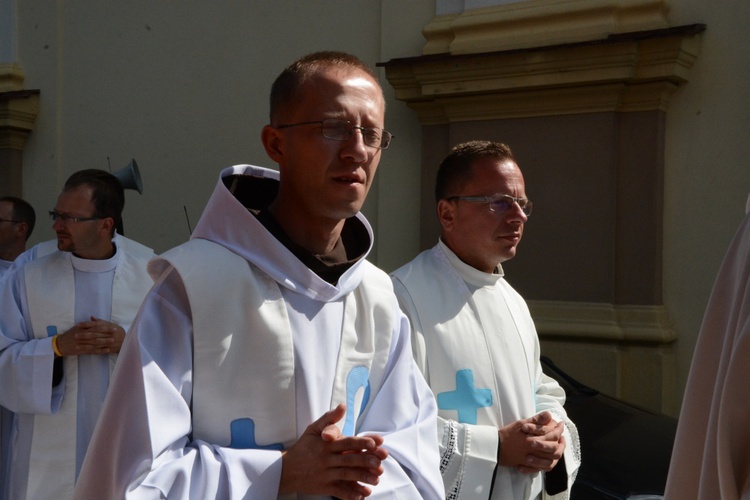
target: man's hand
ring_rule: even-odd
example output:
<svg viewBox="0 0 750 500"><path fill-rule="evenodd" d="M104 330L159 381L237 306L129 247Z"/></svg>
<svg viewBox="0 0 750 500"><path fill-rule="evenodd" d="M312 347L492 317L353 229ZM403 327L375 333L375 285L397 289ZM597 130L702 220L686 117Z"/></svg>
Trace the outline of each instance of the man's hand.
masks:
<svg viewBox="0 0 750 500"><path fill-rule="evenodd" d="M379 483L379 476L383 474L381 462L388 457L388 453L382 446L383 438L378 435L344 437L335 424L344 417L346 409L345 404L340 404L335 409L324 414L320 419L309 425L303 434L292 447L282 453L282 470L279 493L298 493L333 496L345 500L360 500L371 494L371 489L359 483L374 485Z"/></svg>
<svg viewBox="0 0 750 500"><path fill-rule="evenodd" d="M563 437L564 423L553 420L550 413L545 411L538 414L533 417L516 421L500 429L499 436L501 447L499 461L500 465L515 467L521 472L528 473L552 470L562 456L565 448L565 442Z"/></svg>
<svg viewBox="0 0 750 500"><path fill-rule="evenodd" d="M91 316L91 320L77 324L63 334L59 334L57 341L57 346L63 356L69 356L93 354L113 354L119 352L125 337L125 332L122 327L114 323Z"/></svg>

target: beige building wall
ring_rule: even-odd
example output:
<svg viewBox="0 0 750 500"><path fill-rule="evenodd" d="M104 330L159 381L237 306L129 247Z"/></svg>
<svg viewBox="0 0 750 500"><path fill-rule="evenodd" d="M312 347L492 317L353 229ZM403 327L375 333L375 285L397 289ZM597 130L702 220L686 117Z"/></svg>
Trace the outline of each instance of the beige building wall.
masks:
<svg viewBox="0 0 750 500"><path fill-rule="evenodd" d="M39 89L39 110L23 151L23 195L43 214L53 206L60 187L69 174L81 168L122 168L135 158L143 175L144 194L127 191L125 234L163 251L187 239L189 232L185 211L193 228L222 168L239 162L273 166L259 143L260 128L266 123L270 83L283 67L301 54L324 49L347 50L372 63L421 55L426 42L421 30L433 20L437 8L434 0L309 1L275 0L224 2L141 0L118 3L91 0L51 1L0 0L4 24L11 23L15 30L0 30L0 42L12 35L13 46L4 45L1 64L14 63L23 73L22 89ZM703 311L722 256L742 216L750 185L750 145L745 138L750 127L750 99L745 88L750 78L750 40L743 32L750 15L750 4L744 0L672 0L666 17L671 26L706 23L698 57L690 72L689 81L674 92L666 116L663 234L663 298L670 326L676 331L674 378L676 401L681 397ZM396 136L393 146L386 152L365 212L375 227L377 240L373 260L388 271L411 259L420 250L420 196L423 184L434 180L421 178L422 128L414 112L394 97L393 89L383 75L382 81L388 101L386 125ZM31 242L52 238L50 225L41 220ZM584 380L607 387L610 381Z"/></svg>
<svg viewBox="0 0 750 500"><path fill-rule="evenodd" d="M222 167L245 162L274 168L259 142L261 127L268 122L268 95L272 81L287 64L310 51L331 49L350 51L373 65L384 58L399 57L421 50L421 29L435 12L433 2L417 2L405 11L396 1L374 2L326 1L178 2L137 0L123 4L78 0L70 2L14 2L17 45L14 63L23 70L23 89L40 89L38 116L24 152L24 195L43 214L52 207L63 181L74 171L83 168L121 169L134 157L143 177L144 193L126 192L125 234L163 251L185 240L189 234L185 213L194 228ZM403 104L389 104L388 128L399 130L396 120L412 123L400 136L382 163L385 177L415 161L419 151L413 147L414 119ZM42 221L32 238L36 242L53 237L50 225ZM378 194L368 204L368 214L377 219ZM389 183L404 187L390 175Z"/></svg>
<svg viewBox="0 0 750 500"><path fill-rule="evenodd" d="M677 334L677 384L681 399L704 310L717 272L726 250L744 214L744 207L750 191L750 142L746 139L750 126L750 95L747 91L747 83L750 79L750 39L745 35L747 21L750 17L750 3L740 0L709 2L698 0L672 0L668 17L674 25L701 22L708 26L702 37L700 53L691 71L690 82L675 91L668 112L665 151L664 276L664 301Z"/></svg>

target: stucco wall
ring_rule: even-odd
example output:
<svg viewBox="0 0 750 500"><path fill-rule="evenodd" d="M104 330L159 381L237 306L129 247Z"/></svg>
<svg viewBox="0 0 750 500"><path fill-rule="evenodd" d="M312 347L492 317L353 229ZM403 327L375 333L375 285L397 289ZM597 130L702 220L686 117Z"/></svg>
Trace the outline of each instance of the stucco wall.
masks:
<svg viewBox="0 0 750 500"><path fill-rule="evenodd" d="M185 240L189 234L185 209L194 228L222 167L247 162L275 168L259 142L260 129L267 123L269 85L284 66L305 53L324 49L346 50L373 64L383 59L408 55L421 50L420 28L434 15L433 2L419 3L405 10L398 2L353 2L347 1L293 2L265 1L209 3L197 1L179 2L139 1L117 4L83 0L71 2L17 2L18 50L16 62L25 72L25 88L41 89L40 111L24 155L25 196L43 214L53 206L60 187L69 174L81 168L121 169L135 157L144 181L144 195L128 190L125 214L125 234L163 251ZM405 169L418 155L415 120L401 103L388 103L387 125L399 138L382 163L383 181L401 188L407 185L392 178L391 172ZM44 219L31 239L34 243L54 236ZM366 207L369 215L378 221L380 196L376 192ZM385 220L385 227L396 235L403 232ZM403 128L396 123L399 119L411 125Z"/></svg>
<svg viewBox="0 0 750 500"><path fill-rule="evenodd" d="M52 207L63 181L76 169L93 167L119 169L135 157L146 185L143 196L129 190L125 215L125 233L162 251L189 237L183 205L194 227L221 168L240 162L273 166L260 145L258 133L267 120L269 86L282 67L304 53L324 49L345 49L372 63L421 54L424 41L420 30L434 17L434 0L380 1L323 0L311 2L284 0L209 3L196 0L177 2L135 0L120 4L91 0L15 2L15 18L15 62L25 71L25 89L41 89L40 113L24 154L24 195L43 214ZM690 81L674 93L667 115L664 240L664 301L678 334L678 387L683 388L704 308L723 254L742 216L750 185L750 145L745 137L750 129L750 99L745 87L750 78L750 40L743 29L750 16L750 4L744 0L672 0L669 16L671 25L706 23L699 57L690 73ZM375 225L377 241L373 259L388 271L409 260L419 249L419 199L422 182L432 183L432 179L420 179L421 128L413 112L393 97L390 85L382 78L388 102L386 125L398 138L385 154L365 212ZM31 241L36 242L53 237L49 224L42 220Z"/></svg>
<svg viewBox="0 0 750 500"><path fill-rule="evenodd" d="M699 0L672 0L669 17L673 26L698 22L708 24L702 37L700 54L691 71L689 84L681 86L672 97L667 116L664 235L664 300L679 337L677 345L678 385L681 391L685 383L704 310L717 272L726 250L744 214L744 207L750 191L750 142L746 139L750 126L750 94L746 91L750 76L750 39L746 34L747 21L750 17L750 3L740 0L720 0L712 3Z"/></svg>

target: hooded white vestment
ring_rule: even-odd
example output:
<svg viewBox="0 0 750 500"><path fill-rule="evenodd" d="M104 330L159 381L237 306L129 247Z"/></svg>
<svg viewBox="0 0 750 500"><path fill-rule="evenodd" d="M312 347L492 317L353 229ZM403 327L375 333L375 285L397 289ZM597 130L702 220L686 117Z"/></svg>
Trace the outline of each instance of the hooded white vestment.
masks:
<svg viewBox="0 0 750 500"><path fill-rule="evenodd" d="M347 415L340 424L344 435L379 433L390 456L382 463L385 471L370 498L442 498L435 430L436 409L432 394L412 359L406 318L401 313L387 276L362 258L344 273L334 286L321 279L287 249L247 208L263 209L257 197L272 201L279 173L258 167L242 165L225 170L189 242L165 253L151 268L158 281L146 300L120 356L109 401L102 414L119 432L98 427L76 488L76 498L139 498L203 499L277 498L281 472L281 450L296 441L307 426L339 403L347 402ZM372 245L372 230L360 213L345 223L362 225ZM256 186L251 194L229 188L240 177L244 186ZM118 411L123 405L130 409L127 416Z"/></svg>

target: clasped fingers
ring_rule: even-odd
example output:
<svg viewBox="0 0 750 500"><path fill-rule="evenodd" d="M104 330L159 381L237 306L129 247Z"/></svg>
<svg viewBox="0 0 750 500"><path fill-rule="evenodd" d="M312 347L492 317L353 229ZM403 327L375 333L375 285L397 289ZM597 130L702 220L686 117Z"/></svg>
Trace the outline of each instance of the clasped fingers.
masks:
<svg viewBox="0 0 750 500"><path fill-rule="evenodd" d="M124 329L119 325L109 322L92 318L92 321L78 323L72 328L60 336L57 345L65 355L106 354L118 353L125 337Z"/></svg>

